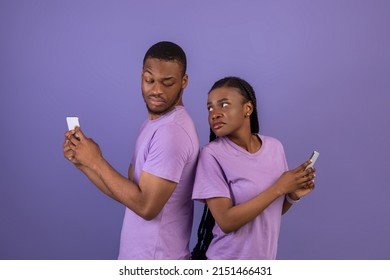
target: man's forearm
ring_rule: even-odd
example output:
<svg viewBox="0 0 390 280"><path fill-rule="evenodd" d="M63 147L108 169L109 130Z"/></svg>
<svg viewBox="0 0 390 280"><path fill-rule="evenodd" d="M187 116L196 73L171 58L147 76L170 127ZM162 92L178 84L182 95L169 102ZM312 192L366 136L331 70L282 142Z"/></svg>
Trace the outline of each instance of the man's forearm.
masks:
<svg viewBox="0 0 390 280"><path fill-rule="evenodd" d="M115 200L119 201L118 200L101 179L93 170L88 167L84 166L78 166L78 169L84 173L93 184L105 194L114 199Z"/></svg>
<svg viewBox="0 0 390 280"><path fill-rule="evenodd" d="M140 216L144 217L145 206L147 199L145 195L141 190L139 186L132 181L118 173L104 158L100 158L94 162L94 165L90 167L91 171L95 173L103 183L107 189L112 195L115 199Z"/></svg>

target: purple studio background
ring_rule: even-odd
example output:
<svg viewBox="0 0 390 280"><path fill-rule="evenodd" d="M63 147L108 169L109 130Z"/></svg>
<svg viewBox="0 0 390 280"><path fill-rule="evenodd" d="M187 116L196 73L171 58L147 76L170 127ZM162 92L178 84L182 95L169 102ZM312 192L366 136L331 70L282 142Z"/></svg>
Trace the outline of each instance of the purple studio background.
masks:
<svg viewBox="0 0 390 280"><path fill-rule="evenodd" d="M184 101L197 126L201 142L206 145L208 138L206 95L215 80L228 75L236 75L248 80L257 91L261 133L279 138L284 145L290 169L308 159L314 148L322 153L317 163L316 190L283 216L277 259L390 259L389 159L390 49L390 1L354 1L199 1L191 3L180 1L20 1L2 0L0 4L0 114L1 118L0 197L0 259L117 259L124 207L103 195L62 156L62 148L67 116L77 115L86 134L99 143L104 155L115 168L125 175L131 158L137 130L147 114L140 92L140 75L143 56L148 47L159 40L170 40L182 45L188 56L189 85L185 92ZM202 205L196 204L191 249L195 243Z"/></svg>

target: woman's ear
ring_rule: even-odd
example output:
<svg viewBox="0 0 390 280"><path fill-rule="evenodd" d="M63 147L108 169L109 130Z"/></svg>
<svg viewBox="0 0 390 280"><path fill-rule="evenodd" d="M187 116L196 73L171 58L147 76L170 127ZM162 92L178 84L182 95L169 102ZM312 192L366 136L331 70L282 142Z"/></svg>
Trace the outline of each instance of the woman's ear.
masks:
<svg viewBox="0 0 390 280"><path fill-rule="evenodd" d="M244 106L245 113L245 117L249 117L252 113L254 108L253 103L250 101L249 101L245 103Z"/></svg>

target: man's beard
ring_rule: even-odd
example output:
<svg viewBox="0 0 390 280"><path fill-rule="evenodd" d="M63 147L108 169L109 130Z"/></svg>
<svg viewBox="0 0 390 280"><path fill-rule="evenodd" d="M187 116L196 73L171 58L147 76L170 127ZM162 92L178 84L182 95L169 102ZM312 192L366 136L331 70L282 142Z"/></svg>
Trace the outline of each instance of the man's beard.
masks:
<svg viewBox="0 0 390 280"><path fill-rule="evenodd" d="M147 109L150 114L157 115L163 115L168 112L172 110L175 105L177 104L181 97L183 93L183 89L180 89L178 93L176 98L174 100L168 107L161 110L153 110L148 106L147 102L145 102Z"/></svg>

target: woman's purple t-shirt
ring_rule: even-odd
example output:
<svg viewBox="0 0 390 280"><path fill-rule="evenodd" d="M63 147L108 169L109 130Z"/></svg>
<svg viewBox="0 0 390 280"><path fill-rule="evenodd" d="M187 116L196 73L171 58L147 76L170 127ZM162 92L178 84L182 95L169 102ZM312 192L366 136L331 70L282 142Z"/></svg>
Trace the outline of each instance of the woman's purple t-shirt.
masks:
<svg viewBox="0 0 390 280"><path fill-rule="evenodd" d="M218 138L204 147L201 152L199 158L193 193L193 199L204 201L209 198L220 197L230 198L234 206L243 203L253 198L271 186L287 169L287 164L282 144L276 138L258 135L262 141L262 147L253 155L237 145L226 137ZM277 246L280 229L283 202L284 196L278 198L253 220L232 233L225 234L216 223L213 229L213 239L206 254L209 259L276 259Z"/></svg>

